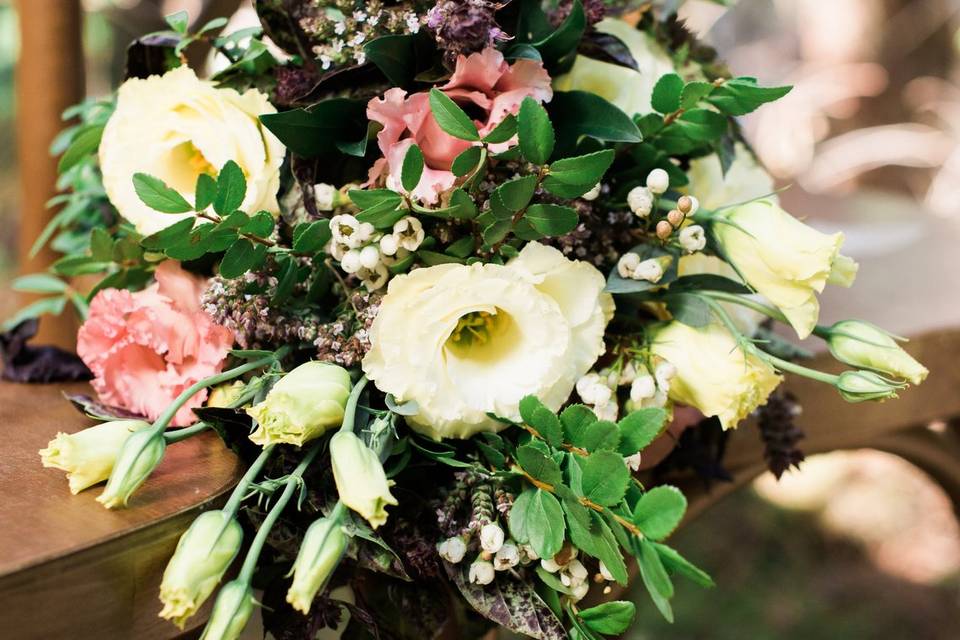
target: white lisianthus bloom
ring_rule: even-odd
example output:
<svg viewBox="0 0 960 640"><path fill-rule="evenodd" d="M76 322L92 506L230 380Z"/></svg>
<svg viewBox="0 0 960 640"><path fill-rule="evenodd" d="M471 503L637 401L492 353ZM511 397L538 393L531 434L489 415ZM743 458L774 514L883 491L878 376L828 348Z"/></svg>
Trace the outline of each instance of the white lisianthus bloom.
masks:
<svg viewBox="0 0 960 640"><path fill-rule="evenodd" d="M729 331L720 325L712 324L702 328L693 328L676 320L653 330L651 350L657 356L666 360L675 367L676 373L670 382L669 397L676 402L698 408L704 415L718 417L724 429L732 428L759 406L763 405L772 391L779 385L781 378L769 364L739 348Z"/></svg>
<svg viewBox="0 0 960 640"><path fill-rule="evenodd" d="M478 432L500 430L504 425L488 416L488 412L519 420L518 402L526 395L537 395L550 409L557 409L566 401L578 380L604 351L603 335L614 308L612 297L604 291L605 277L589 263L567 260L559 250L533 242L526 245L519 255L507 264L445 264L416 270L392 279L370 332L371 349L363 361L363 370L381 391L393 394L399 401L416 400L420 413L407 419L413 428L434 438L466 438Z"/></svg>
<svg viewBox="0 0 960 640"><path fill-rule="evenodd" d="M678 262L678 277L706 274L718 275L742 284L740 276L728 263L717 257L701 253L681 256ZM746 336L754 336L761 323L767 318L764 314L739 304L724 302L720 302L720 304L739 330ZM752 295L756 299L760 299L760 296Z"/></svg>
<svg viewBox="0 0 960 640"><path fill-rule="evenodd" d="M46 448L39 451L43 466L60 469L66 471L71 493L76 494L85 489L108 479L124 444L134 432L149 427L149 423L139 420L116 420L103 423L72 434L58 433L48 444Z"/></svg>
<svg viewBox="0 0 960 640"><path fill-rule="evenodd" d="M742 143L738 142L735 146L733 161L727 172L723 171L719 157L715 153L691 161L688 176L690 181L685 190L697 197L700 206L709 209L744 203L757 198L765 198L777 202L777 196L773 195L775 187L773 178L758 162L750 150Z"/></svg>
<svg viewBox="0 0 960 640"><path fill-rule="evenodd" d="M579 55L568 73L555 78L553 86L556 91L580 90L598 95L618 107L628 115L652 113L651 98L654 86L661 76L674 72L673 62L667 52L648 34L619 19L607 18L594 25L596 30L616 37L626 45L638 66L637 70Z"/></svg>
<svg viewBox="0 0 960 640"><path fill-rule="evenodd" d="M189 67L181 66L160 76L128 80L119 88L116 109L106 125L99 149L104 188L110 200L122 217L133 223L139 233L147 235L171 225L190 214L168 214L155 211L141 201L135 191L131 177L139 171L157 177L192 202L197 178L201 173L215 174L231 159L242 169L247 182L246 195L240 209L251 212L263 210L278 214L279 170L286 151L280 141L259 122L258 115L277 112L264 93L251 89L242 94L234 90L217 88L214 83L198 79Z"/></svg>
<svg viewBox="0 0 960 640"><path fill-rule="evenodd" d="M822 291L830 278L844 238L842 233L828 235L815 230L799 221L771 201L760 200L720 212L729 223L713 223L713 233L725 257L752 287L782 311L801 339L807 337L815 327L819 316L819 304L816 295ZM850 261L844 258L839 264L847 265ZM853 281L851 277L843 280L848 285Z"/></svg>

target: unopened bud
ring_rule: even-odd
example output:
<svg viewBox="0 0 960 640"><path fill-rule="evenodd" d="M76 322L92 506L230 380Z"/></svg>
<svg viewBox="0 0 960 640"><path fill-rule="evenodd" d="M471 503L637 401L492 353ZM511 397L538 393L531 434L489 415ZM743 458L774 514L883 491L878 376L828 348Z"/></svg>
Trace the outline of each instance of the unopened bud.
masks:
<svg viewBox="0 0 960 640"><path fill-rule="evenodd" d="M618 274L623 278L630 278L632 274L640 263L641 259L639 255L633 252L629 252L622 255L619 259L617 265Z"/></svg>
<svg viewBox="0 0 960 640"><path fill-rule="evenodd" d="M847 371L840 374L835 385L843 398L849 402L859 402L871 400L881 400L897 397L896 392L907 385L890 381L876 373L868 371Z"/></svg>
<svg viewBox="0 0 960 640"><path fill-rule="evenodd" d="M463 560L467 549L466 544L461 537L456 536L447 539L438 544L437 549L440 556L445 560L453 564L457 564Z"/></svg>
<svg viewBox="0 0 960 640"><path fill-rule="evenodd" d="M218 594L210 617L204 630L200 640L237 640L246 626L254 610L254 601L252 588L248 582L238 579L228 583L222 587Z"/></svg>
<svg viewBox="0 0 960 640"><path fill-rule="evenodd" d="M488 561L478 559L472 563L469 570L468 578L470 583L483 586L492 583L495 577L495 569L493 564Z"/></svg>
<svg viewBox="0 0 960 640"><path fill-rule="evenodd" d="M669 187L669 174L663 169L658 168L651 171L646 178L646 185L650 190L653 193L658 195L666 192Z"/></svg>
<svg viewBox="0 0 960 640"><path fill-rule="evenodd" d="M499 551L503 545L505 540L505 535L503 530L497 523L488 523L481 528L480 535L480 543L483 550L491 553L495 553Z"/></svg>
<svg viewBox="0 0 960 640"><path fill-rule="evenodd" d="M355 273L362 267L361 256L361 252L356 249L351 249L345 253L341 261L341 267L343 271L349 274Z"/></svg>
<svg viewBox="0 0 960 640"><path fill-rule="evenodd" d="M677 205L677 209L685 215L690 216L694 215L699 210L699 202L696 197L689 195L685 195L678 199Z"/></svg>
<svg viewBox="0 0 960 640"><path fill-rule="evenodd" d="M685 215L677 209L672 209L667 215L667 220L674 228L678 227L682 224L685 219Z"/></svg>
<svg viewBox="0 0 960 640"><path fill-rule="evenodd" d="M367 269L374 269L380 262L380 252L377 246L372 244L366 246L361 250L359 259L362 266Z"/></svg>
<svg viewBox="0 0 960 640"><path fill-rule="evenodd" d="M627 203L632 212L638 217L645 218L649 216L652 210L654 198L650 188L639 186L632 189L627 196Z"/></svg>
<svg viewBox="0 0 960 640"><path fill-rule="evenodd" d="M673 233L674 229L670 222L666 220L662 220L657 223L655 230L657 237L662 240L668 240Z"/></svg>
<svg viewBox="0 0 960 640"><path fill-rule="evenodd" d="M109 509L126 506L131 495L149 476L163 458L166 444L162 432L156 432L151 429L145 429L134 433L124 443L104 490L96 500Z"/></svg>
<svg viewBox="0 0 960 640"><path fill-rule="evenodd" d="M706 245L706 237L704 229L699 225L691 225L682 229L679 233L678 239L680 244L687 252L692 253L703 250Z"/></svg>
<svg viewBox="0 0 960 640"><path fill-rule="evenodd" d="M316 595L328 581L339 563L349 540L342 530L338 517L324 517L313 522L307 530L293 566L293 579L286 597L287 602L303 614L307 614Z"/></svg>
<svg viewBox="0 0 960 640"><path fill-rule="evenodd" d="M636 280L644 280L653 283L658 283L664 274L664 270L659 260L651 258L641 262L630 276Z"/></svg>
<svg viewBox="0 0 960 640"><path fill-rule="evenodd" d="M507 541L503 545L495 554L493 562L496 571L503 571L512 568L520 563L520 553L519 549L515 543L511 541Z"/></svg>
<svg viewBox="0 0 960 640"><path fill-rule="evenodd" d="M585 200L590 201L596 200L599 196L601 192L601 184L597 183L592 189L581 196L581 198Z"/></svg>

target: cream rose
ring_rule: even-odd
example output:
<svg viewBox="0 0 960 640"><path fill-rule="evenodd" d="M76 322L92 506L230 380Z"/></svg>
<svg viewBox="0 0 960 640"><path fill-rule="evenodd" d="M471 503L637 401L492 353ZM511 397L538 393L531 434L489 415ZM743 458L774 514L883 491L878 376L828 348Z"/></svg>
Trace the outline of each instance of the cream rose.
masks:
<svg viewBox="0 0 960 640"><path fill-rule="evenodd" d="M674 320L653 332L651 349L655 355L666 360L676 368L676 374L670 381L669 395L674 401L698 408L705 416L717 416L724 429L732 428L759 406L764 404L772 391L779 385L781 378L769 364L739 348L729 331L720 325L713 324L697 329Z"/></svg>
<svg viewBox="0 0 960 640"><path fill-rule="evenodd" d="M141 234L151 234L176 222L189 214L167 214L155 211L140 201L132 185L132 176L139 171L158 177L192 202L197 177L201 173L215 174L230 159L241 167L247 180L247 193L241 208L246 211L266 210L275 214L279 211L276 195L279 187L279 169L284 157L284 146L258 120L258 115L277 112L265 94L253 89L241 94L232 89L218 89L212 82L199 80L189 67L181 66L160 76L128 80L119 88L116 110L106 125L99 151L104 187L111 202L123 217L132 223Z"/></svg>
<svg viewBox="0 0 960 640"><path fill-rule="evenodd" d="M393 279L370 331L371 349L363 361L363 370L379 389L403 401L416 400L420 413L408 419L413 428L434 438L465 438L482 431L496 431L504 425L488 417L488 412L518 420L520 399L529 394L537 395L549 408L557 409L567 400L577 379L587 372L604 350L603 335L614 309L611 296L603 291L605 280L601 273L587 263L567 260L557 249L531 242L506 266L491 264L458 265L450 264L419 269Z"/></svg>
<svg viewBox="0 0 960 640"><path fill-rule="evenodd" d="M654 86L661 76L674 72L674 65L669 55L649 35L618 19L608 18L594 25L598 31L614 36L626 44L638 66L638 70L597 60L586 56L577 56L570 71L554 80L554 88L559 91L579 90L596 94L610 102L629 115L652 113L651 98Z"/></svg>
<svg viewBox="0 0 960 640"><path fill-rule="evenodd" d="M815 230L799 221L771 201L762 200L719 212L727 222L717 222L712 225L714 235L725 259L733 265L747 283L781 310L801 339L807 337L815 327L819 316L819 303L815 295L823 290L828 281L849 287L856 271L856 264L839 254L843 239L843 233L828 235ZM845 274L839 279L834 272L838 266Z"/></svg>
<svg viewBox="0 0 960 640"><path fill-rule="evenodd" d="M778 203L778 198L774 193L775 187L773 178L758 162L750 150L741 142L736 143L732 163L726 172L723 171L719 157L714 154L691 160L688 174L690 182L686 189L691 194L697 197L701 206L707 209L715 209L726 206L740 204L759 198L764 198Z"/></svg>

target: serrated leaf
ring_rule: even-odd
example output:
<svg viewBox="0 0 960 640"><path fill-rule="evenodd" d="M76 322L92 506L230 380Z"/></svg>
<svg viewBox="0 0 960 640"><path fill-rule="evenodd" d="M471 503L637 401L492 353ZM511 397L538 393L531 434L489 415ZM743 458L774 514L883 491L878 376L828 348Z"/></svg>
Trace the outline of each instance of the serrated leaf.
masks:
<svg viewBox="0 0 960 640"><path fill-rule="evenodd" d="M711 82L697 81L693 81L685 85L681 94L680 101L680 108L685 109L690 109L696 106L698 102L714 90L714 86Z"/></svg>
<svg viewBox="0 0 960 640"><path fill-rule="evenodd" d="M503 205L512 212L517 212L527 206L533 196L537 183L537 177L532 175L528 175L505 182L497 188L496 193L499 197Z"/></svg>
<svg viewBox="0 0 960 640"><path fill-rule="evenodd" d="M558 417L538 400L535 396L530 395L523 398L519 404L521 416L525 422L536 430L547 443L554 447L559 447L563 441L562 428Z"/></svg>
<svg viewBox="0 0 960 640"><path fill-rule="evenodd" d="M395 223L408 214L408 210L404 208L398 208L391 206L387 201L379 205L365 210L356 215L357 221L370 223L378 230L383 230L391 228Z"/></svg>
<svg viewBox="0 0 960 640"><path fill-rule="evenodd" d="M636 611L635 603L628 601L613 601L580 611L578 615L587 627L592 631L606 635L618 635L626 631L633 621Z"/></svg>
<svg viewBox="0 0 960 640"><path fill-rule="evenodd" d="M204 173L198 174L195 190L195 211L203 211L212 204L216 196L217 190L217 182L213 177Z"/></svg>
<svg viewBox="0 0 960 640"><path fill-rule="evenodd" d="M573 404L564 409L561 413L559 417L565 437L569 442L574 443L580 441L584 438L589 427L598 421L598 419L594 412L588 407L582 404Z"/></svg>
<svg viewBox="0 0 960 640"><path fill-rule="evenodd" d="M606 450L602 450L591 454L580 462L582 473L582 488L585 497L598 504L605 506L613 506L621 502L623 498L630 480L630 474L622 456L615 452Z"/></svg>
<svg viewBox="0 0 960 640"><path fill-rule="evenodd" d="M663 114L668 114L678 110L680 106L681 94L684 88L684 81L677 73L669 73L660 77L654 86L651 98L651 105L657 111Z"/></svg>
<svg viewBox="0 0 960 640"><path fill-rule="evenodd" d="M565 498L562 502L562 506L567 517L568 528L571 541L574 545L586 553L602 561L616 581L625 586L628 581L628 573L618 544L612 533L600 514L590 510L578 503Z"/></svg>
<svg viewBox="0 0 960 640"><path fill-rule="evenodd" d="M541 558L551 558L561 550L565 537L565 528L563 512L559 502L553 495L540 489L528 488L517 497L510 511L508 522L511 536L520 544L530 544Z"/></svg>
<svg viewBox="0 0 960 640"><path fill-rule="evenodd" d="M652 543L667 571L682 575L702 587L708 588L716 586L714 582L708 574L694 565L684 558L676 551L667 545L660 543Z"/></svg>
<svg viewBox="0 0 960 640"><path fill-rule="evenodd" d="M449 97L437 88L431 88L429 99L431 110L438 125L443 131L456 138L471 141L478 141L480 137L475 124L465 112Z"/></svg>
<svg viewBox="0 0 960 640"><path fill-rule="evenodd" d="M164 213L183 213L191 211L192 207L179 192L169 187L160 179L144 173L135 173L132 178L135 191L142 202L154 210Z"/></svg>
<svg viewBox="0 0 960 640"><path fill-rule="evenodd" d="M616 450L619 444L620 434L616 424L608 421L600 421L598 420L590 425L573 443L577 446L585 449L591 452L601 450Z"/></svg>
<svg viewBox="0 0 960 640"><path fill-rule="evenodd" d="M527 220L533 228L546 236L559 236L567 234L575 229L579 220L577 212L572 208L558 205L537 203L527 208L523 219Z"/></svg>
<svg viewBox="0 0 960 640"><path fill-rule="evenodd" d="M74 136L69 146L59 160L57 169L58 173L62 174L85 159L92 156L93 152L98 148L103 135L104 125L92 125L83 128Z"/></svg>
<svg viewBox="0 0 960 640"><path fill-rule="evenodd" d="M456 156L451 166L451 171L458 177L462 177L468 174L476 168L480 160L482 153L481 147L471 146Z"/></svg>
<svg viewBox="0 0 960 640"><path fill-rule="evenodd" d="M401 195L389 189L374 189L372 190L350 190L347 194L353 203L362 210L368 209L388 203L391 208L395 208L401 204L403 200Z"/></svg>
<svg viewBox="0 0 960 640"><path fill-rule="evenodd" d="M556 485L560 483L562 479L561 471L556 462L547 456L534 446L530 445L523 445L516 450L516 458L521 467L532 477L541 482L551 485Z"/></svg>
<svg viewBox="0 0 960 640"><path fill-rule="evenodd" d="M43 273L37 273L21 276L14 279L11 286L13 290L23 292L52 294L53 293L63 293L67 288L67 284L58 278L52 275Z"/></svg>
<svg viewBox="0 0 960 640"><path fill-rule="evenodd" d="M729 80L713 91L706 100L715 106L725 114L731 116L741 116L753 111L763 104L777 100L791 91L792 86L770 87L758 87L754 78L739 77Z"/></svg>
<svg viewBox="0 0 960 640"><path fill-rule="evenodd" d="M484 220L484 224L482 234L483 241L488 246L493 246L502 241L510 231L511 227L511 219L497 219L491 216L490 220Z"/></svg>
<svg viewBox="0 0 960 640"><path fill-rule="evenodd" d="M672 583L664 568L659 555L651 542L645 539L640 541L641 553L637 558L642 580L655 605L666 620L673 623L673 615L669 600L674 592Z"/></svg>
<svg viewBox="0 0 960 640"><path fill-rule="evenodd" d="M266 254L266 246L259 244L255 245L245 238L238 238L226 251L220 265L220 276L230 279L236 278L261 264Z"/></svg>
<svg viewBox="0 0 960 640"><path fill-rule="evenodd" d="M599 182L612 163L615 155L613 150L607 149L585 155L557 160L550 165L549 173L544 183L545 188L549 189L548 185L557 182L567 185L590 185L590 189Z"/></svg>
<svg viewBox="0 0 960 640"><path fill-rule="evenodd" d="M491 144L501 144L509 141L516 135L518 126L516 117L512 114L508 114L490 133L483 137L483 142Z"/></svg>
<svg viewBox="0 0 960 640"><path fill-rule="evenodd" d="M522 101L518 115L518 127L519 145L524 157L530 162L540 165L546 164L553 152L555 144L555 134L549 117L545 109L534 99L528 96Z"/></svg>
<svg viewBox="0 0 960 640"><path fill-rule="evenodd" d="M217 179L217 192L213 202L214 209L219 215L224 216L240 208L246 194L246 179L242 170L236 162L230 160L223 166Z"/></svg>
<svg viewBox="0 0 960 640"><path fill-rule="evenodd" d="M95 260L105 262L113 261L113 249L114 243L113 239L107 231L101 227L96 227L91 231L90 240L90 247L91 257Z"/></svg>
<svg viewBox="0 0 960 640"><path fill-rule="evenodd" d="M331 237L331 233L329 224L329 220L324 219L306 223L301 223L294 229L293 242L293 250L298 253L305 253L309 254L319 252L327 243Z"/></svg>
<svg viewBox="0 0 960 640"><path fill-rule="evenodd" d="M668 415L664 408L648 407L631 412L618 422L618 427L621 435L618 450L623 456L630 456L646 448L662 431L666 423Z"/></svg>
<svg viewBox="0 0 960 640"><path fill-rule="evenodd" d="M152 250L162 250L184 240L188 237L196 222L195 218L186 218L142 239L141 244L145 249Z"/></svg>
<svg viewBox="0 0 960 640"><path fill-rule="evenodd" d="M243 232L260 238L266 238L272 233L275 223L273 216L268 211L259 211L248 220L239 230Z"/></svg>
<svg viewBox="0 0 960 640"><path fill-rule="evenodd" d="M633 522L644 534L647 538L657 541L664 539L676 529L682 519L687 507L687 502L682 492L671 486L659 486L651 489L644 494L634 508L632 518Z"/></svg>
<svg viewBox="0 0 960 640"><path fill-rule="evenodd" d="M405 191L410 192L414 191L419 183L424 169L424 157L422 152L417 144L413 144L409 148L404 157L401 170L401 183Z"/></svg>

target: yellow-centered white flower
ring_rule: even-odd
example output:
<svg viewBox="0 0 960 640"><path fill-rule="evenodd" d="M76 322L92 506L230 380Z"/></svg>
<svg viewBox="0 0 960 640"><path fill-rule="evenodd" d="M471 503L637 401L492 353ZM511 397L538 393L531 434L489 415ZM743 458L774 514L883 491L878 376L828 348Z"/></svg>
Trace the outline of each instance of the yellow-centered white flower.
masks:
<svg viewBox="0 0 960 640"><path fill-rule="evenodd" d="M407 420L415 430L435 438L466 438L478 432L500 430L504 425L488 416L488 412L519 420L519 399L532 393L552 409L557 409L567 400L577 380L589 370L604 350L603 335L614 309L612 297L604 291L605 277L589 263L568 260L556 249L531 242L507 265L485 264L462 265L448 264L419 269L392 279L370 332L371 348L363 362L363 370L382 392L391 393L400 401L416 400L420 412Z"/></svg>
<svg viewBox="0 0 960 640"><path fill-rule="evenodd" d="M816 325L819 314L819 304L816 294L822 291L829 280L847 285L853 281L849 274L841 280L830 277L836 262L848 271L851 261L847 259L838 260L843 238L843 233L824 234L800 222L771 201L761 200L719 212L729 222L715 222L712 226L713 233L725 257L752 287L781 310L800 338L806 338Z"/></svg>
<svg viewBox="0 0 960 640"><path fill-rule="evenodd" d="M189 67L181 66L160 76L127 80L119 89L116 109L106 125L99 149L104 188L111 202L122 216L133 224L144 235L156 232L192 214L168 214L155 211L141 201L134 190L131 177L138 172L150 174L162 180L192 203L197 178L201 173L216 174L227 161L234 160L243 171L247 182L246 196L240 208L251 213L262 209L277 215L279 209L276 196L279 186L279 170L285 154L284 145L259 122L258 115L277 112L264 93L251 89L242 94L232 89L217 88L214 83L198 79Z"/></svg>
<svg viewBox="0 0 960 640"><path fill-rule="evenodd" d="M702 328L694 328L674 320L653 331L651 349L654 354L673 365L676 372L669 382L669 397L674 401L698 408L704 415L718 417L724 429L732 428L759 406L764 404L770 394L780 383L781 378L768 363L740 349L728 330L714 323Z"/></svg>
<svg viewBox="0 0 960 640"><path fill-rule="evenodd" d="M76 494L89 487L108 479L123 445L134 432L149 426L146 422L138 420L116 420L97 425L72 434L60 432L49 442L46 448L39 451L43 466L66 471L71 493Z"/></svg>

